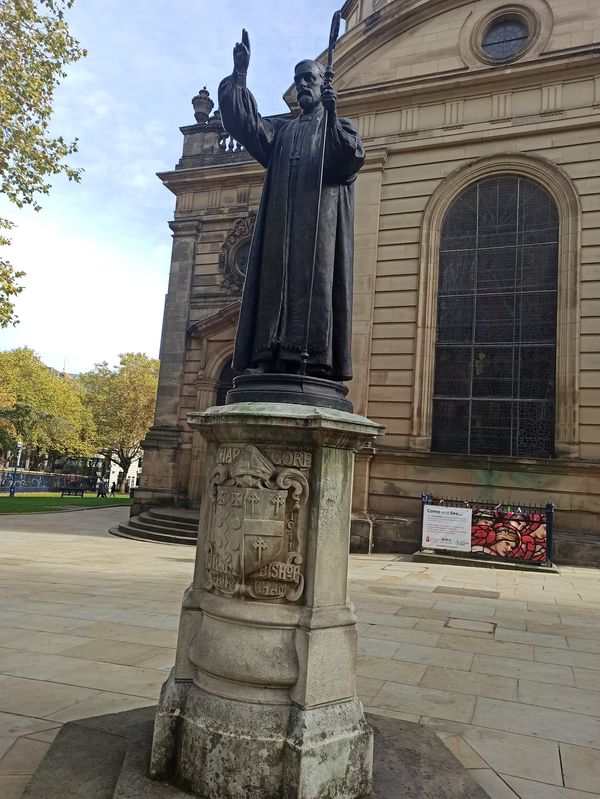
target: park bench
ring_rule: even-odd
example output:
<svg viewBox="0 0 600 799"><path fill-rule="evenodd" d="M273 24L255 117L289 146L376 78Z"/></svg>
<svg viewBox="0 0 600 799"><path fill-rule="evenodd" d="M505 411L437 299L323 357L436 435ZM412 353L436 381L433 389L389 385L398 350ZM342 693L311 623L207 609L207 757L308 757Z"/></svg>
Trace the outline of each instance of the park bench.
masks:
<svg viewBox="0 0 600 799"><path fill-rule="evenodd" d="M83 498L84 494L84 489L80 488L64 488L61 493L61 497L70 496L79 496Z"/></svg>

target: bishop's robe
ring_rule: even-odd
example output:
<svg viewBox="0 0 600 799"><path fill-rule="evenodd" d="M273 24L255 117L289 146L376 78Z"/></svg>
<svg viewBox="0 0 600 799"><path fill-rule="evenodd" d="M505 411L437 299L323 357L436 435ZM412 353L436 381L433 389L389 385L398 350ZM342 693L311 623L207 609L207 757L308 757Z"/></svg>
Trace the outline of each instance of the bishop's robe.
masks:
<svg viewBox="0 0 600 799"><path fill-rule="evenodd" d="M219 88L219 104L224 128L267 170L248 261L232 366L238 372L262 363L299 364L304 349L309 309L307 373L340 381L352 378L351 347L353 262L354 182L358 171L364 163L364 151L361 139L350 121L339 117L327 129L322 186L319 185L321 150L326 117L323 105L293 120L265 119L259 115L255 99L245 86L245 76L235 72L222 81ZM314 253L316 257L311 301L311 276Z"/></svg>

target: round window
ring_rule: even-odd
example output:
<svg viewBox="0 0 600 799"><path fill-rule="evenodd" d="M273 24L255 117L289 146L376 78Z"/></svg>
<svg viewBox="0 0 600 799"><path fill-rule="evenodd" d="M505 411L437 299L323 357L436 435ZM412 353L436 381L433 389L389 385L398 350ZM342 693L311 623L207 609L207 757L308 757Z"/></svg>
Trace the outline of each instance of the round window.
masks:
<svg viewBox="0 0 600 799"><path fill-rule="evenodd" d="M250 246L250 240L246 240L237 250L234 257L234 265L239 274L242 278L245 277L247 269Z"/></svg>
<svg viewBox="0 0 600 799"><path fill-rule="evenodd" d="M495 20L491 23L484 34L481 46L484 53L493 60L507 60L514 57L526 47L530 37L528 26L524 20L514 17L504 17Z"/></svg>

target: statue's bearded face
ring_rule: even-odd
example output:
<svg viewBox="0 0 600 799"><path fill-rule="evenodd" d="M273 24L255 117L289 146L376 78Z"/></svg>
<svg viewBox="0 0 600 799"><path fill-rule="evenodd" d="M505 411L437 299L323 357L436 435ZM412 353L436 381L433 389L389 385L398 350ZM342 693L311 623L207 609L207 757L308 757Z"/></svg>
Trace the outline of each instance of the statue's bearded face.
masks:
<svg viewBox="0 0 600 799"><path fill-rule="evenodd" d="M321 90L323 83L323 73L319 66L314 62L306 61L298 64L295 71L294 80L299 104L303 111L312 111L321 101Z"/></svg>

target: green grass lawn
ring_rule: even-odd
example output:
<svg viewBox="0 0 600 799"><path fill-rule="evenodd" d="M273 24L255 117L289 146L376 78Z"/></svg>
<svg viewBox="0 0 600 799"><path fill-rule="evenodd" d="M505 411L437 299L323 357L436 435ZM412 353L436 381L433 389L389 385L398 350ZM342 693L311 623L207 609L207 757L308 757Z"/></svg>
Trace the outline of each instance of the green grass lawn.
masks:
<svg viewBox="0 0 600 799"><path fill-rule="evenodd" d="M0 494L0 514L24 513L58 511L79 508L109 507L116 505L131 505L131 500L128 495L118 495L104 499L98 498L92 493L83 497L62 497L58 494L21 494L17 493L13 499L5 494Z"/></svg>

